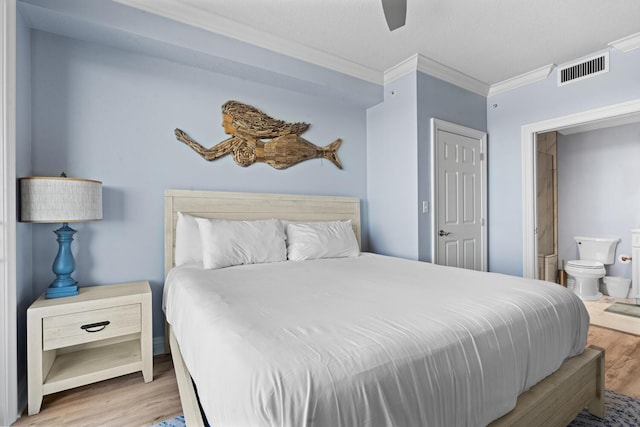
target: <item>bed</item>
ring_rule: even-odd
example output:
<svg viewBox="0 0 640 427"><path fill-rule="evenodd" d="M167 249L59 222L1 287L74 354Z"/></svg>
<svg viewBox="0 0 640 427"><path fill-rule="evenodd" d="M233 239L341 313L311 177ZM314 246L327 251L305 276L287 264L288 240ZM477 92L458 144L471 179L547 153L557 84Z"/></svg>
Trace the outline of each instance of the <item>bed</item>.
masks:
<svg viewBox="0 0 640 427"><path fill-rule="evenodd" d="M174 269L175 228L179 211L206 218L238 220L281 219L291 221L351 220L356 237L360 240L360 205L356 198L167 190L165 196L165 246L167 330L187 425L203 425L201 406L213 426L229 423L253 425L422 425L525 425L566 426L585 405L598 417L604 414L603 388L604 351L596 348L583 349L589 320L580 301L550 284L534 283L507 276L461 270L370 254L353 258L274 263L207 270L188 264ZM230 405L240 402L243 422L239 422ZM425 274L435 283L449 283L424 290ZM546 319L553 319L551 329L563 330L556 336L547 332ZM519 300L532 307L529 315L514 304ZM524 318L524 331L508 328ZM454 332L454 339L444 336L444 328ZM359 280L353 271L369 272ZM516 288L516 295L507 295L508 288ZM508 346L500 347L500 342L512 340ZM468 282L478 283L474 288L465 287ZM440 353L443 348L453 349L451 353ZM425 326L441 324L440 330ZM199 402L193 384L198 384ZM579 320L570 320L573 311ZM206 284L215 281L215 289Z"/></svg>

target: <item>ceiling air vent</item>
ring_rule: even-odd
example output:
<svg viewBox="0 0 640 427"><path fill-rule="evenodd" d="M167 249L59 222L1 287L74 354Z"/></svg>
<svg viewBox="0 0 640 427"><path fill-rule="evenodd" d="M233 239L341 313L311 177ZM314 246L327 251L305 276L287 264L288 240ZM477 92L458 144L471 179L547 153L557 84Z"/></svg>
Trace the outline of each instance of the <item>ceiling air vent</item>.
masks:
<svg viewBox="0 0 640 427"><path fill-rule="evenodd" d="M565 65L558 69L558 86L564 85L605 73L609 72L609 52L605 52L600 54Z"/></svg>

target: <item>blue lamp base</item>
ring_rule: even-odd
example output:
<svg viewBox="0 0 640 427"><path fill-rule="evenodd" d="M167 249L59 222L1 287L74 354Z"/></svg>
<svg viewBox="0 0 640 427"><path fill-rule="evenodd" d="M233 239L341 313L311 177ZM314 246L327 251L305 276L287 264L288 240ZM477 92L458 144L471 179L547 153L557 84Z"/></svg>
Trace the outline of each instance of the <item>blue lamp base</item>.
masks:
<svg viewBox="0 0 640 427"><path fill-rule="evenodd" d="M46 299L65 297L79 294L77 283L71 276L75 268L75 261L71 249L71 244L73 240L73 236L77 231L68 226L68 223L63 223L63 226L53 232L58 236L57 239L59 245L58 252L54 261L52 268L57 277L51 284L47 290L45 296Z"/></svg>
<svg viewBox="0 0 640 427"><path fill-rule="evenodd" d="M59 288L55 288L49 287L46 292L45 297L47 299L57 298L78 295L79 292L77 284L72 286L68 286Z"/></svg>

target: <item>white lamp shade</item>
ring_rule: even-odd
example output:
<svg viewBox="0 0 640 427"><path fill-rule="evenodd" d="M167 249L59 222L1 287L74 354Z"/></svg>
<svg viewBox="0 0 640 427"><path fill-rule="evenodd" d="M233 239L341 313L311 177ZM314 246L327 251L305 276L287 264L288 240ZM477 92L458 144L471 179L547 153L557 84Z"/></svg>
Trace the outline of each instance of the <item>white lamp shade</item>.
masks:
<svg viewBox="0 0 640 427"><path fill-rule="evenodd" d="M102 182L93 180L62 177L27 177L20 179L20 221L27 222L55 223L93 221L102 219Z"/></svg>

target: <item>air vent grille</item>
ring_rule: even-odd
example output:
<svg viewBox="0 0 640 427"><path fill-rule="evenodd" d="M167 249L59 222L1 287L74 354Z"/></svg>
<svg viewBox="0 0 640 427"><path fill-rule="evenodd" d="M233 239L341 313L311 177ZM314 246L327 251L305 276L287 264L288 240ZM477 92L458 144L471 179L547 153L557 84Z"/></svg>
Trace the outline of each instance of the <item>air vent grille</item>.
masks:
<svg viewBox="0 0 640 427"><path fill-rule="evenodd" d="M606 53L596 55L596 56L563 66L558 69L558 87L570 83L571 83L605 73L609 71L609 52L604 52Z"/></svg>

